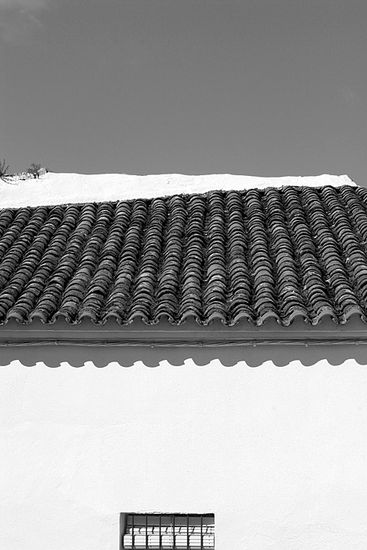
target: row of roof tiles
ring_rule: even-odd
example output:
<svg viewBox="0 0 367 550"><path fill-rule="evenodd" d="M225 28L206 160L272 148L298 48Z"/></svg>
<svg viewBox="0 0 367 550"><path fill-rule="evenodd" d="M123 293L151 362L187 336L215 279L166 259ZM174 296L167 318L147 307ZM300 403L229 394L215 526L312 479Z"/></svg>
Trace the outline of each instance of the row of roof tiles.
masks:
<svg viewBox="0 0 367 550"><path fill-rule="evenodd" d="M343 185L339 188L327 187L316 189L301 187L269 188L264 190L230 191L108 203L10 209L0 210L0 324L13 319L26 324L37 318L48 324L63 316L71 324L87 319L101 324L112 318L121 324L127 324L138 318L153 325L165 316L174 325L192 316L203 326L217 319L230 326L244 319L259 326L271 317L286 327L297 317L316 325L325 315L343 324L355 313L365 320L367 309L367 189Z"/></svg>

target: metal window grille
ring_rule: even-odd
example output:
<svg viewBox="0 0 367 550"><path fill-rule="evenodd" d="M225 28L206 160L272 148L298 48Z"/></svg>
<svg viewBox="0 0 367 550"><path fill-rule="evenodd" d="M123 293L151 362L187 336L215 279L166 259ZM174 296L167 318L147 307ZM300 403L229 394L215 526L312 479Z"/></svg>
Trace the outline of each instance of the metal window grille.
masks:
<svg viewBox="0 0 367 550"><path fill-rule="evenodd" d="M215 548L214 533L214 514L138 514L130 513L128 514L121 514L120 523L120 550L211 550Z"/></svg>

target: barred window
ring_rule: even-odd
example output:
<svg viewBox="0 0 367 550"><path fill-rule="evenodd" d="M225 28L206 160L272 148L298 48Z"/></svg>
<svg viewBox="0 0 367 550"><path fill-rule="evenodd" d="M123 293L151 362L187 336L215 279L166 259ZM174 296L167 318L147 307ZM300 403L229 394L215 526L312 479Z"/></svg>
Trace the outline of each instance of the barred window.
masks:
<svg viewBox="0 0 367 550"><path fill-rule="evenodd" d="M121 514L120 523L120 549L141 550L207 550L214 549L214 514L144 514L127 513Z"/></svg>

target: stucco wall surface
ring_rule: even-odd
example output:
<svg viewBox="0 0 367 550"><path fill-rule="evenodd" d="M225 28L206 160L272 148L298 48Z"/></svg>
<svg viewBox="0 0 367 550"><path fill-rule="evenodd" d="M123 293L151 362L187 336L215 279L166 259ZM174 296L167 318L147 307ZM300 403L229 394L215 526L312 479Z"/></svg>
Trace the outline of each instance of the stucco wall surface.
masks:
<svg viewBox="0 0 367 550"><path fill-rule="evenodd" d="M323 362L307 368L295 362L281 369L268 363L255 369L242 364L228 369L215 362L202 368L188 363L179 367L164 364L153 370L138 364L128 370L113 364L101 370L90 365L77 369L64 365L55 370L41 365L30 368L17 364L0 368L0 548L6 550L117 550L119 515L122 511L215 512L216 550L365 550L367 546L367 368L350 361L336 367Z"/></svg>

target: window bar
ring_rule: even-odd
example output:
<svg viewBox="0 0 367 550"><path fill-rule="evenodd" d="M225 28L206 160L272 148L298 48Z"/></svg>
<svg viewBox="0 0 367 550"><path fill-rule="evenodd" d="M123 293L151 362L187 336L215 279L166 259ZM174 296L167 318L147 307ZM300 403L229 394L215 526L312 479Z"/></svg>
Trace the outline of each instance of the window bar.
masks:
<svg viewBox="0 0 367 550"><path fill-rule="evenodd" d="M131 517L132 525L131 530L132 528L132 550L136 549L135 548L135 542L134 525L134 514L132 514Z"/></svg>
<svg viewBox="0 0 367 550"><path fill-rule="evenodd" d="M204 545L203 540L204 542L203 533L203 517L204 516L200 515L200 537L201 541L200 545L201 550L204 550Z"/></svg>
<svg viewBox="0 0 367 550"><path fill-rule="evenodd" d="M213 549L215 546L215 530L213 530L212 538L213 544Z"/></svg>
<svg viewBox="0 0 367 550"><path fill-rule="evenodd" d="M189 550L190 546L189 529L190 522L189 521L189 513L187 516L187 549Z"/></svg>
<svg viewBox="0 0 367 550"><path fill-rule="evenodd" d="M148 532L148 514L146 514L145 517L145 528L146 532L145 541L146 547L148 550L149 545Z"/></svg>
<svg viewBox="0 0 367 550"><path fill-rule="evenodd" d="M173 518L172 524L173 534L173 550L176 550L176 545L175 528L175 517L173 514L172 518Z"/></svg>
<svg viewBox="0 0 367 550"><path fill-rule="evenodd" d="M161 519L162 517L160 513L159 518L159 550L162 550L162 534L161 523Z"/></svg>
<svg viewBox="0 0 367 550"><path fill-rule="evenodd" d="M127 523L128 515L123 513L121 513L120 516L120 539L119 550L123 550L125 548L124 541L124 537L126 533L127 527Z"/></svg>

